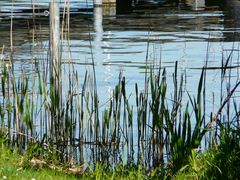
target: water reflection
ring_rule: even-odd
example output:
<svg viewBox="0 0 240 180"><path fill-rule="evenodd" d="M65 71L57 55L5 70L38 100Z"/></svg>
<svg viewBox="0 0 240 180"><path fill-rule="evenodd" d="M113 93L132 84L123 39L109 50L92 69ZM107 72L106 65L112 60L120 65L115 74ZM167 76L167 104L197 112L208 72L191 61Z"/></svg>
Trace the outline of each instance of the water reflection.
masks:
<svg viewBox="0 0 240 180"><path fill-rule="evenodd" d="M187 0L187 2L186 0L187 4L191 6L193 10L197 10L196 11L200 10L204 10L205 8L205 0Z"/></svg>
<svg viewBox="0 0 240 180"><path fill-rule="evenodd" d="M102 54L102 43L103 27L102 25L103 21L103 14L102 7L95 7L94 10L94 29L95 33L94 42L94 56L95 54L94 58L96 62L97 63L101 63L102 59L103 59L102 56L103 52Z"/></svg>
<svg viewBox="0 0 240 180"><path fill-rule="evenodd" d="M102 8L103 8L103 16L115 16L116 14L116 4L104 4Z"/></svg>
<svg viewBox="0 0 240 180"><path fill-rule="evenodd" d="M187 0L183 1L169 0L134 0L136 1L124 0L117 0L117 6L101 7L93 8L90 1L87 5L80 1L71 1L70 34L72 60L79 64L76 68L78 68L78 72L82 72L83 66L90 62L92 54L96 64L98 83L101 88L99 91L105 92L107 87L111 87L116 84L119 71L123 70L125 75L130 81L128 85L132 88L131 83L143 83L143 71L144 73L147 44L150 41L150 53L149 63L153 63L161 58L163 67L170 67L170 72L177 59L183 71L188 70L189 76L193 79L197 77L198 71L192 69L201 67L204 63L208 41L210 44L210 55L211 59L209 65L218 67L221 60L221 51L226 48L231 49L233 41L239 41L240 16L239 15L239 1L229 0L225 4L219 1L201 0ZM14 58L19 69L28 62L32 62L32 40L34 34L35 52L35 56L42 60L46 59L48 47L49 31L49 17L44 15L47 10L47 0L40 3L35 0L36 12L34 22L32 16L31 4L23 3L23 0L15 2L14 7L15 15L13 21L13 30ZM10 50L10 21L9 16L11 4L9 1L1 1L0 7L1 11L0 42L0 51L4 45L4 54L8 55Z"/></svg>
<svg viewBox="0 0 240 180"><path fill-rule="evenodd" d="M226 21L225 21L227 26L230 28L233 27L231 28L235 28L239 29L237 30L239 33L240 25L240 1L238 0L231 0L224 2L226 3L224 7L224 9L226 12Z"/></svg>
<svg viewBox="0 0 240 180"><path fill-rule="evenodd" d="M117 8L116 10L117 14L129 14L127 13L131 12L132 8L132 0L116 0Z"/></svg>
<svg viewBox="0 0 240 180"><path fill-rule="evenodd" d="M111 79L113 75L111 71L111 64L110 66L111 58L111 52L109 51L110 47L108 41L103 40L103 16L112 16L114 12L114 6L106 6L102 7L96 6L98 7L94 7L94 29L95 33L94 42L94 61L98 64L105 64L103 67L104 71L104 75L103 80L107 90L106 91L105 93L109 94L108 98L110 98L111 94L112 87L110 83ZM110 39L111 37L111 31L106 31L105 34L104 38L106 39Z"/></svg>

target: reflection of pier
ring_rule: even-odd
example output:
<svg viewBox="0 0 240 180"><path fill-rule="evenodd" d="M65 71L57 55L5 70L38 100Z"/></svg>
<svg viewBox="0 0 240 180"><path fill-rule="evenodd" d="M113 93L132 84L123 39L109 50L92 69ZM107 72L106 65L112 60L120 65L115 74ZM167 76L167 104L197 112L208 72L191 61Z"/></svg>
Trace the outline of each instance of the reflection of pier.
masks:
<svg viewBox="0 0 240 180"><path fill-rule="evenodd" d="M193 18L194 12L184 10L179 14L190 13L189 18L186 16L182 17L175 13L168 13L173 12L174 8L178 11L178 7L171 6L171 1L166 0L164 5L143 1L138 1L138 3L133 6L131 0L126 0L128 4L125 4L125 10L134 11L134 15L130 13L126 16L119 16L117 15L125 12L120 9L121 3L117 0L118 4L118 7L110 6L102 6L102 16L109 15L112 17L102 18L103 30L104 32L109 31L149 31L149 27L152 32L184 32L193 29L199 31L204 31L206 27L208 27L210 21L215 22L221 26L231 27L234 22L236 27L240 28L240 18L239 14L240 10L239 5L240 2L236 0L228 0L227 4L224 8L229 11L223 11L234 20L230 22L226 20L226 15L222 16L205 16L201 17L197 15ZM70 38L76 40L80 39L82 40L86 40L89 38L86 34L89 30L88 26L93 16L94 11L93 6L89 6L90 9L73 9L78 7L74 5L74 8L70 10L71 20L70 28L71 28ZM24 44L31 34L33 30L32 21L32 13L30 9L25 10L22 7L22 11L17 13L17 17L14 17L13 31L14 41L15 45L20 44ZM49 18L42 13L38 14L34 14L37 24L41 25L41 29L34 29L37 40L48 40L49 27ZM0 40L1 38L0 47L4 44L6 47L9 42L9 33L10 25L9 19L3 17L0 28ZM186 5L196 7L195 1L203 1L201 0L188 0ZM150 13L148 17L143 15L147 12L143 8L147 6ZM26 12L30 17L20 16ZM231 41L232 39L227 34L223 34ZM209 3L209 0L205 0L206 7ZM1 4L0 9L7 11ZM43 9L35 9L36 13ZM203 6L203 2L201 6Z"/></svg>
<svg viewBox="0 0 240 180"><path fill-rule="evenodd" d="M227 3L226 4L225 8L228 12L228 16L229 15L235 20L231 23L234 23L235 27L240 28L240 1L238 0L229 0L225 2Z"/></svg>
<svg viewBox="0 0 240 180"><path fill-rule="evenodd" d="M224 12L225 10L224 17L224 22L223 20L224 28L224 32L223 30L224 38L227 39L231 39L234 41L239 41L240 39L240 1L238 0L227 0L224 5L223 8ZM228 33L234 31L236 33Z"/></svg>
<svg viewBox="0 0 240 180"><path fill-rule="evenodd" d="M198 16L194 18L190 14L188 19L187 17L182 18L177 15L166 13L174 7L161 7L156 13L152 11L148 18L141 18L144 17L140 14L139 16L135 16L132 19L130 13L127 17L123 16L116 16L116 18L107 18L103 20L103 25L104 31L107 30L112 31L116 30L121 31L148 31L150 27L152 31L165 32L169 32L173 31L182 32L186 31L186 29L197 29L199 31L205 30L203 29L208 26L209 19L213 22L220 23L224 17L211 17L213 16L203 18ZM86 33L89 29L87 28L90 22L89 20L92 18L92 14L86 13L71 13L71 39L85 39L88 37L84 37L84 33ZM31 35L32 21L31 23L32 18L28 18L24 17L14 18L14 30L13 35L16 35L17 39L13 41L23 42L29 39L29 32ZM41 29L36 30L35 34L42 39L48 39L48 29L49 22L47 17L43 15L37 15L35 16L37 24L41 25ZM2 19L2 24L0 27L0 37L2 40L0 43L0 47L4 44L7 45L9 41L9 28L10 30L8 19ZM239 17L237 9L235 12L231 10L231 12L236 20L237 27L240 27L239 22ZM141 12L141 8L140 11L136 5L133 10ZM111 14L114 14L114 9L108 12ZM103 7L103 15L107 12ZM176 26L169 26L174 24ZM197 22L201 22L200 24ZM18 35L21 34L21 36Z"/></svg>

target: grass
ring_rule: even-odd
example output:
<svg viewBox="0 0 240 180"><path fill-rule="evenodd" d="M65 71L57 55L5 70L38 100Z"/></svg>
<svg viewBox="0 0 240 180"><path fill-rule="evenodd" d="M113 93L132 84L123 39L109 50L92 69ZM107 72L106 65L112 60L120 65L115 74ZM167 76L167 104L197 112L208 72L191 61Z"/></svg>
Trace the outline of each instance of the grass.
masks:
<svg viewBox="0 0 240 180"><path fill-rule="evenodd" d="M67 165L58 165L58 168L53 169L47 164L34 163L26 156L21 156L17 151L13 151L2 145L0 149L0 178L3 179L76 179L93 179L97 180L106 179L128 179L132 180L137 179L175 179L179 180L184 179L239 179L240 162L239 153L240 155L239 134L236 138L235 133L239 133L240 129L231 129L223 130L221 137L221 143L217 146L212 147L204 152L200 153L195 149L192 149L191 154L187 157L188 163L183 166L176 172L171 167L161 167L155 168L150 171L146 171L144 167L139 165L140 166L132 165L132 166L120 164L116 165L111 169L109 168L107 164L96 163L93 169L89 166L83 173L79 174L79 172L74 171ZM41 159L37 161L43 162Z"/></svg>
<svg viewBox="0 0 240 180"><path fill-rule="evenodd" d="M96 163L94 170L89 167L84 173L80 175L79 172L75 171L73 167L69 168L68 165L58 165L58 167L52 164L51 166L46 163L42 160L38 159L29 159L27 154L22 156L17 153L17 151L13 151L3 145L2 144L0 151L0 179L31 179L29 180L37 179L137 179L145 179L148 177L140 166L139 167L133 166L135 167L129 167L121 165L115 167L115 170L106 170L108 169L106 165Z"/></svg>
<svg viewBox="0 0 240 180"><path fill-rule="evenodd" d="M23 180L27 179L31 180L36 179L58 179L62 180L67 179L78 179L74 176L67 175L63 173L59 173L53 170L45 169L35 170L37 169L20 169L20 171L18 167L18 170L13 164L9 164L5 166L7 167L1 168L1 172L0 175L2 179L10 179L19 179Z"/></svg>
<svg viewBox="0 0 240 180"><path fill-rule="evenodd" d="M203 153L197 153L196 150L192 150L192 154L189 157L189 163L181 168L176 175L176 179L234 179L239 179L240 161L240 146L239 142L240 138L239 134L240 130L238 126L238 128L228 127L230 128L222 129L221 132L220 139L220 143L216 146L214 146Z"/></svg>
<svg viewBox="0 0 240 180"><path fill-rule="evenodd" d="M75 175L71 175L61 172L45 167L40 168L38 167L32 167L25 162L24 162L25 157L24 156L20 156L16 151L11 151L11 150L7 148L2 146L0 150L0 160L1 158L0 165L0 179L27 179L31 180L36 179L76 179Z"/></svg>

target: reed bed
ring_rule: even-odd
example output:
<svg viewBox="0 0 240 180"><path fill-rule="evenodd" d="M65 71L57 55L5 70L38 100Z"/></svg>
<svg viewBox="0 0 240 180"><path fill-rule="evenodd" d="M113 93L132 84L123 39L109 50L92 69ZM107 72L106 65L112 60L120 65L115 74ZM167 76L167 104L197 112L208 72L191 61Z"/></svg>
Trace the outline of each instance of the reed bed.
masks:
<svg viewBox="0 0 240 180"><path fill-rule="evenodd" d="M110 165L122 163L141 165L147 169L167 165L178 171L186 162L186 157L191 154L193 149L206 148L218 143L220 128L239 124L239 108L234 97L240 83L239 79L233 86L229 87L229 78L226 79L227 65L222 66L221 84L228 83L226 94L222 89L221 103L218 110L207 116L203 113L203 99L203 82L207 67L203 67L200 77L196 97L190 95L183 87L184 76L177 76L178 63L176 62L173 78L173 88L170 97L166 97L169 93L166 73L165 69L151 68L145 86L141 91L136 83L135 90L136 105L129 104L129 96L126 90L126 80L122 73L119 74L119 81L114 90L107 106L103 112L99 113L98 105L99 97L96 93L94 79L91 73L87 71L83 82L78 81L77 72L72 71L68 78L69 84L59 92L55 85L44 80L44 73L36 70L31 78L23 72L20 76L15 77L14 72L2 61L3 67L1 71L1 104L0 108L1 120L1 137L9 147L15 147L21 152L28 151L31 156L49 157L53 155L63 162L67 162L71 164L83 164L87 162L93 165L98 162L105 163ZM207 139L208 144L204 148L203 139ZM183 96L187 97L187 102L182 102ZM60 93L65 95L60 98ZM78 88L82 82L82 88Z"/></svg>
<svg viewBox="0 0 240 180"><path fill-rule="evenodd" d="M175 173L189 161L186 157L190 156L193 150L211 147L219 143L219 135L224 127L239 126L239 106L235 98L240 82L238 78L236 82L231 81L231 63L233 50L226 59L223 57L220 69L221 73L220 85L221 89L219 106L217 110L208 114L206 110L206 90L207 63L202 69L196 93L196 97L190 94L184 87L185 75L178 75L178 62L176 62L172 82L167 81L166 68L152 66L146 73L145 83L144 87L135 86L135 104L130 104L130 93L126 91L126 80L122 72L119 73L118 82L113 91L108 105L100 113L99 102L99 96L97 90L94 60L92 58L92 69L85 72L84 82L78 81L79 77L71 62L71 52L69 55L68 64L64 65L61 58L61 53L64 48L63 39L69 41L69 8L65 8L62 17L61 42L56 52L58 60L51 70L52 74L48 74L52 59L50 58L42 64L35 58L32 74L28 76L24 71L19 75L15 75L13 69L14 60L9 61L12 66L8 66L3 58L1 63L0 114L0 139L11 148L16 148L21 152L28 152L30 157L41 157L50 160L54 157L61 162L65 162L71 165L77 164L81 165L90 163L91 167L98 163L102 163L111 168L118 164L135 165L141 165L146 170L151 170L156 167L171 167ZM169 83L173 84L173 89L168 89ZM183 97L187 100L183 103Z"/></svg>

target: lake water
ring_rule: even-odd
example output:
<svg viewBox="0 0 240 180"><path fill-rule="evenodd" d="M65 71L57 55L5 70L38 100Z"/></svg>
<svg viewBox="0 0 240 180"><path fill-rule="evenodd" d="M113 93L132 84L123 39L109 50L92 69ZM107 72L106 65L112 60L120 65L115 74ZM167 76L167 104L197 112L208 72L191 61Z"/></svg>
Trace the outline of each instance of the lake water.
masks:
<svg viewBox="0 0 240 180"><path fill-rule="evenodd" d="M78 72L80 84L83 82L85 71L92 69L92 57L94 61L96 70L98 92L100 97L100 104L104 104L111 95L111 93L118 81L119 72L123 72L127 82L127 90L129 94L134 94L134 86L136 82L142 90L144 86L144 75L146 68L146 59L149 66L154 64L158 67L161 61L161 68L166 68L169 81L172 82L172 75L174 68L175 62L178 61L178 70L179 74L186 72L187 78L186 89L191 93L195 93L202 67L207 60L210 68L207 72L207 93L210 102L213 93L219 94L220 88L220 70L222 59L226 60L232 49L234 50L231 62L231 66L239 66L240 15L240 1L231 0L226 2L210 1L199 0L195 1L189 0L181 2L164 0L160 1L152 1L144 0L129 4L122 7L120 2L116 7L107 8L105 7L99 7L93 8L93 1L82 1L72 0L69 5L71 14L70 23L69 40L64 39L63 46L63 60L67 62L71 60L74 69ZM0 4L0 51L4 54L0 57L7 59L10 54L10 33L11 15L13 18L13 50L14 70L16 74L23 71L30 74L32 70L35 58L40 62L46 62L48 55L49 25L48 6L48 0L41 1L37 0L32 2L24 0L17 0L12 3L10 1L2 0ZM238 68L232 70L232 76L238 79ZM168 84L169 93L172 93L172 83ZM59 1L61 10L65 7L63 1ZM35 9L33 21L33 8ZM135 104L134 99L130 104ZM64 67L64 73L67 73Z"/></svg>
<svg viewBox="0 0 240 180"><path fill-rule="evenodd" d="M227 55L232 48L238 49L239 43L240 21L239 11L240 2L231 0L225 3L221 3L201 0L193 1L190 0L181 2L175 1L139 1L131 6L113 8L112 12L105 12L106 10L100 7L93 9L92 2L78 1L73 0L70 4L71 9L70 38L69 42L72 62L75 62L74 66L82 78L87 64L92 62L91 53L93 53L96 69L98 87L98 91L102 94L106 94L106 89L109 93L116 83L119 72L122 71L127 80L129 89L133 89L133 85L136 81L140 85L144 83L145 62L148 43L149 43L148 62L158 64L161 58L161 66L167 68L168 75L171 76L175 61L179 61L179 72L187 71L188 80L190 85L189 91L191 91L192 83L196 84L200 73L199 69L204 65L206 59L208 47L208 66L213 67L221 67L222 52ZM23 68L30 72L33 57L42 60L46 59L49 34L48 19L47 15L48 5L48 0L41 1L35 0L32 4L24 0L16 0L13 4L9 1L3 0L0 4L0 48L5 55L9 54L10 42L10 23L11 9L13 9L13 38L15 69L17 71ZM218 70L211 70L209 73L209 83L213 86ZM32 10L33 4L36 10L35 19L35 27L32 22ZM35 40L33 45L32 38L34 27L35 29ZM238 60L237 56L232 60L235 66ZM68 59L68 51L66 54L63 59ZM33 46L36 52L32 53Z"/></svg>

